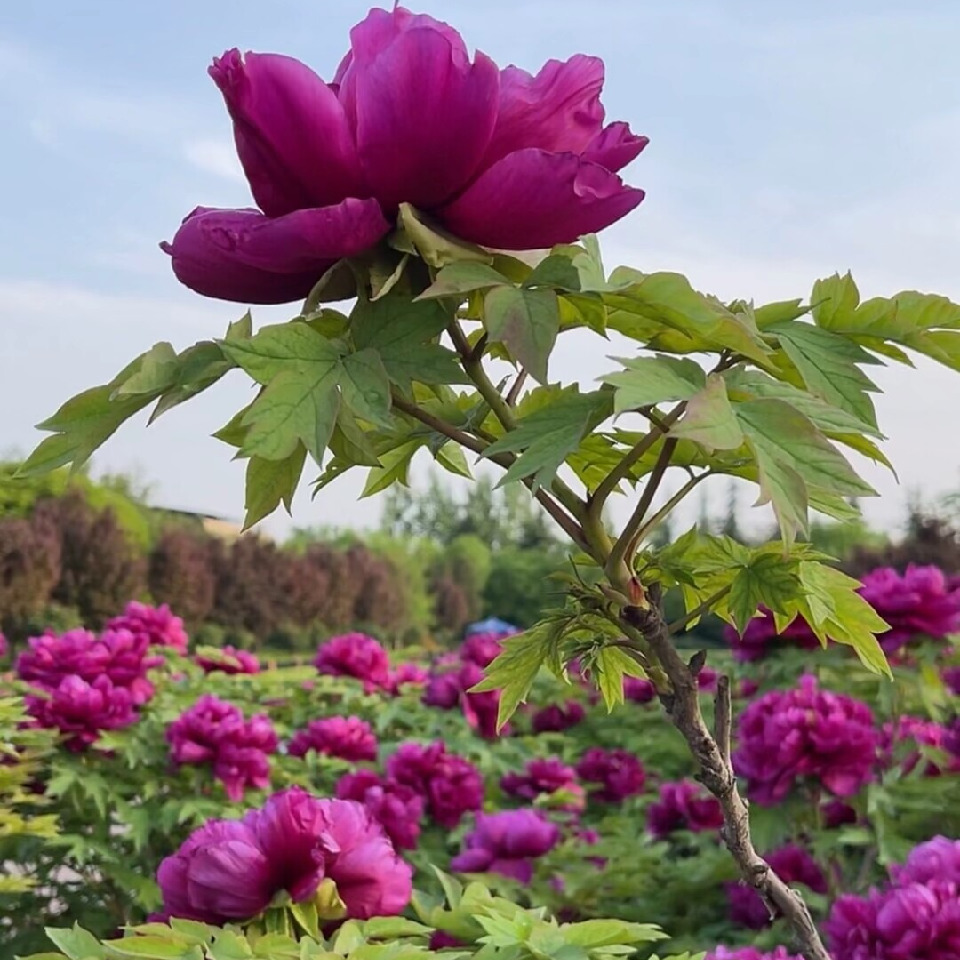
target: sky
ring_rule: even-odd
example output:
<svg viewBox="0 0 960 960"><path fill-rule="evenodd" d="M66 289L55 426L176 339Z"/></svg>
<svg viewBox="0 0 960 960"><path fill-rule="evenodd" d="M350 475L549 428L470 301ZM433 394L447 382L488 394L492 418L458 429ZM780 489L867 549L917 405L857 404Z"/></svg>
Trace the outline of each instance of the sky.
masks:
<svg viewBox="0 0 960 960"><path fill-rule="evenodd" d="M623 176L648 194L640 208L601 236L606 264L684 272L703 292L758 302L808 295L814 279L851 268L865 298L912 288L960 299L960 101L955 48L960 31L960 5L953 1L726 0L711 3L688 0L424 0L419 9L457 26L471 47L534 72L545 60L585 52L605 58L607 119L624 119L652 142ZM250 206L249 192L235 158L227 114L206 69L212 57L231 47L297 55L328 79L345 51L349 27L364 16L370 4L351 0L173 0L148 4L117 0L61 0L55 3L0 3L0 103L4 132L0 166L6 186L0 229L0 410L0 453L27 452L41 437L33 427L72 394L113 377L131 358L161 339L180 347L221 333L243 308L202 298L179 286L158 246L194 206ZM150 483L157 504L239 519L243 509L243 465L230 462L231 451L209 436L250 398L250 384L238 373L146 429L143 418L128 423L94 459L97 470L133 471ZM869 520L892 529L901 522L908 491L932 498L960 486L960 376L920 358L915 369L881 368L878 413L898 479L883 469L856 462L882 496L863 505ZM378 517L376 500L357 501L360 476L341 479L314 501L299 495L292 520L280 515L266 525L280 535L294 523L370 526ZM551 376L588 382L610 369L614 345L575 334L557 348ZM259 308L253 312L257 324L287 319L291 309Z"/></svg>

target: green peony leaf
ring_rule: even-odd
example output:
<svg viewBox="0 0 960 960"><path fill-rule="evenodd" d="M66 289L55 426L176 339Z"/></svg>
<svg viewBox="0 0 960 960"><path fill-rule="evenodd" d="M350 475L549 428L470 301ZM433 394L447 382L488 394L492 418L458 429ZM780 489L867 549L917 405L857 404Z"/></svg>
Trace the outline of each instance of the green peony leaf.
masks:
<svg viewBox="0 0 960 960"><path fill-rule="evenodd" d="M704 387L690 398L682 418L670 431L670 435L698 443L709 451L737 449L744 443L744 434L727 394L727 388L723 377L718 374L710 374Z"/></svg>
<svg viewBox="0 0 960 960"><path fill-rule="evenodd" d="M500 286L488 290L484 300L484 325L491 340L505 344L515 360L526 369L534 379L541 383L546 383L548 374L548 361L559 331L560 317L557 293L551 289L535 289Z"/></svg>
<svg viewBox="0 0 960 960"><path fill-rule="evenodd" d="M700 366L692 360L675 358L661 355L656 357L632 358L616 358L627 369L599 378L604 382L615 387L615 412L619 413L625 411L669 401L689 400L706 386L706 375Z"/></svg>
<svg viewBox="0 0 960 960"><path fill-rule="evenodd" d="M282 502L289 514L292 508L292 500L298 486L305 462L307 450L302 443L298 443L293 453L283 460L268 460L255 456L250 458L246 469L245 486L245 509L244 530L248 530L260 520L273 513Z"/></svg>
<svg viewBox="0 0 960 960"><path fill-rule="evenodd" d="M487 263L470 261L462 261L449 264L439 271L431 285L415 299L421 301L454 296L510 283L509 278Z"/></svg>
<svg viewBox="0 0 960 960"><path fill-rule="evenodd" d="M75 923L71 929L45 928L46 935L69 960L99 960L107 955L106 948L90 933Z"/></svg>
<svg viewBox="0 0 960 960"><path fill-rule="evenodd" d="M553 253L542 260L522 283L525 288L549 288L577 292L581 291L581 283L580 274L575 264L574 259L560 253Z"/></svg>

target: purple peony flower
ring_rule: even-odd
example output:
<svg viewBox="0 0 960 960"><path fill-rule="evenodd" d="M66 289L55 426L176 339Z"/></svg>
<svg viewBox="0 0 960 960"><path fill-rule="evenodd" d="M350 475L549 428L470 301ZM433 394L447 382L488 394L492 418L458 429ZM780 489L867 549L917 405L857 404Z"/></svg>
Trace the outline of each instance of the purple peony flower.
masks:
<svg viewBox="0 0 960 960"><path fill-rule="evenodd" d="M855 824L860 820L857 812L852 806L838 799L832 799L822 804L820 813L823 829L835 829L841 826Z"/></svg>
<svg viewBox="0 0 960 960"><path fill-rule="evenodd" d="M890 630L879 637L880 643L889 654L895 652L912 640L925 637L939 639L960 630L960 583L949 580L940 569L934 566L917 566L910 564L902 575L890 568L882 568L872 571L863 577L860 593L890 626Z"/></svg>
<svg viewBox="0 0 960 960"><path fill-rule="evenodd" d="M339 799L360 801L371 815L380 825L397 849L411 849L416 848L420 833L420 823L424 809L424 799L413 787L383 778L371 770L359 770L341 777L337 785L336 792Z"/></svg>
<svg viewBox="0 0 960 960"><path fill-rule="evenodd" d="M9 644L5 635L0 631L0 659L4 659L9 651Z"/></svg>
<svg viewBox="0 0 960 960"><path fill-rule="evenodd" d="M447 753L442 740L426 746L414 743L402 744L387 762L387 775L396 782L412 787L424 798L428 814L440 825L449 828L456 826L465 813L482 809L483 802L483 782L481 774L474 765L459 755Z"/></svg>
<svg viewBox="0 0 960 960"><path fill-rule="evenodd" d="M378 744L376 737L369 723L357 717L331 717L309 722L306 728L296 731L290 741L288 751L292 756L302 757L312 750L319 754L335 757L350 761L372 761L377 759Z"/></svg>
<svg viewBox="0 0 960 960"><path fill-rule="evenodd" d="M960 666L953 666L945 668L942 672L942 678L944 683L952 695L956 696L960 696Z"/></svg>
<svg viewBox="0 0 960 960"><path fill-rule="evenodd" d="M399 859L383 832L359 803L339 800L319 800L296 786L271 796L261 809L249 811L240 821L213 820L193 833L175 854L162 862L157 877L164 901L164 916L217 924L252 919L264 911L278 893L285 891L295 903L315 897L323 884L332 885L325 898L327 913L322 919L364 918L401 912L411 897L411 869Z"/></svg>
<svg viewBox="0 0 960 960"><path fill-rule="evenodd" d="M697 676L698 686L699 690L704 693L715 693L717 689L719 675L717 671L707 666L703 666L700 670Z"/></svg>
<svg viewBox="0 0 960 960"><path fill-rule="evenodd" d="M662 839L679 830L702 832L720 829L723 825L723 814L718 800L706 792L702 786L690 780L664 783L660 787L659 800L650 805L647 812L647 825L653 836Z"/></svg>
<svg viewBox="0 0 960 960"><path fill-rule="evenodd" d="M738 727L739 746L734 755L734 764L738 775L746 778L748 798L762 805L771 806L781 801L802 778L812 778L836 796L850 797L870 780L877 753L878 739L870 709L863 703L847 696L820 690L815 677L805 674L794 689L772 691L754 700L740 715Z"/></svg>
<svg viewBox="0 0 960 960"><path fill-rule="evenodd" d="M749 662L761 659L778 647L788 645L803 649L815 649L820 646L820 642L807 622L801 617L796 617L781 633L777 632L773 614L768 609L760 607L757 616L750 620L742 635L734 627L727 625L724 630L724 638L733 651L735 659L741 662Z"/></svg>
<svg viewBox="0 0 960 960"><path fill-rule="evenodd" d="M500 811L490 815L479 814L476 819L476 827L465 837L462 852L452 859L450 865L452 870L463 873L496 873L513 878L523 883L529 883L533 874L533 861L549 852L558 843L560 836L559 828L533 809Z"/></svg>
<svg viewBox="0 0 960 960"><path fill-rule="evenodd" d="M953 960L960 955L960 893L956 884L948 881L936 880L927 883L911 883L882 892L873 891L865 898L845 894L835 901L825 928L834 960Z"/></svg>
<svg viewBox="0 0 960 960"><path fill-rule="evenodd" d="M277 736L268 718L263 715L256 715L246 721L240 708L206 694L167 728L166 738L171 747L171 758L177 764L210 764L214 774L224 785L228 798L235 802L242 799L246 786L264 790L269 786L270 756L277 749Z"/></svg>
<svg viewBox="0 0 960 960"><path fill-rule="evenodd" d="M562 732L578 724L585 718L586 712L582 704L574 700L561 704L553 704L537 711L532 718L532 728L534 733L555 732Z"/></svg>
<svg viewBox="0 0 960 960"><path fill-rule="evenodd" d="M640 204L644 192L625 186L616 173L637 156L648 142L619 121L605 126L600 98L604 75L602 60L579 55L565 62L549 61L535 77L514 66L501 70L479 51L472 62L461 36L448 25L399 7L389 11L375 9L350 32L351 47L329 85L298 60L285 56L228 51L209 68L233 120L237 151L259 210L195 210L184 221L171 243L162 244L180 281L203 295L242 302L281 303L304 298L325 270L341 258L360 255L387 235L399 204L407 201L462 239L500 249L539 249L571 241L613 223Z"/></svg>
<svg viewBox="0 0 960 960"><path fill-rule="evenodd" d="M427 670L415 663L405 663L399 665L389 676L387 687L390 693L397 695L401 693L405 686L422 686L426 684L429 678L429 674Z"/></svg>
<svg viewBox="0 0 960 960"><path fill-rule="evenodd" d="M637 703L644 704L650 702L656 698L656 690L652 682L649 679L626 676L623 681L623 690L625 699Z"/></svg>
<svg viewBox="0 0 960 960"><path fill-rule="evenodd" d="M469 725L481 736L487 739L493 739L510 733L510 726L506 723L498 732L497 723L501 693L498 689L472 693L470 689L484 679L484 669L471 662L465 662L461 668L458 678L462 693L461 702L464 715Z"/></svg>
<svg viewBox="0 0 960 960"><path fill-rule="evenodd" d="M789 953L785 947L779 946L768 952L762 952L755 947L750 946L742 947L730 947L718 946L712 951L707 953L703 960L804 960L800 956Z"/></svg>
<svg viewBox="0 0 960 960"><path fill-rule="evenodd" d="M564 764L557 758L539 758L528 761L523 773L512 771L504 775L500 782L501 788L506 794L529 801L533 801L540 797L560 795L562 800L559 808L575 812L583 809L584 805L583 789L578 782L576 772L573 768Z"/></svg>
<svg viewBox="0 0 960 960"><path fill-rule="evenodd" d="M472 663L482 668L487 667L501 653L501 642L504 635L496 633L485 632L470 634L460 647L460 657L465 662Z"/></svg>
<svg viewBox="0 0 960 960"><path fill-rule="evenodd" d="M960 840L947 838L939 835L918 845L911 851L903 865L891 869L892 878L899 886L911 883L925 883L938 880L949 881L960 887Z"/></svg>
<svg viewBox="0 0 960 960"><path fill-rule="evenodd" d="M367 692L385 688L389 687L390 671L388 654L378 641L360 632L333 637L319 647L314 663L318 671L322 674L353 677L362 681Z"/></svg>
<svg viewBox="0 0 960 960"><path fill-rule="evenodd" d="M590 794L594 799L617 804L629 796L641 793L645 783L645 771L639 759L633 754L621 749L608 751L598 747L594 747L587 750L577 765L576 770L583 781L598 785Z"/></svg>
<svg viewBox="0 0 960 960"><path fill-rule="evenodd" d="M248 651L237 649L229 644L219 649L209 650L202 654L197 652L195 660L205 673L222 672L233 675L238 674L254 674L259 673L261 668L258 658Z"/></svg>
<svg viewBox="0 0 960 960"><path fill-rule="evenodd" d="M881 759L887 767L896 761L897 747L905 743L911 744L916 748L930 747L936 750L947 750L947 744L950 738L950 730L937 722L918 717L904 716L895 721L884 724L881 733ZM912 772L921 761L920 749L912 749L901 759L901 770L906 774ZM937 764L930 760L924 763L921 771L924 776L940 776L943 771ZM960 771L960 759L954 758L944 766L950 772Z"/></svg>
<svg viewBox="0 0 960 960"><path fill-rule="evenodd" d="M78 753L96 742L102 731L118 729L131 725L138 718L130 689L115 686L107 675L102 675L89 682L76 675L72 674L62 678L56 687L42 687L42 694L27 696L25 700L26 709L38 726L49 729L57 729L64 735L66 748Z"/></svg>
<svg viewBox="0 0 960 960"><path fill-rule="evenodd" d="M181 653L187 652L188 637L183 627L182 619L174 615L166 604L154 607L132 600L126 607L122 615L107 622L107 630L128 630L135 635L145 637L150 645L171 647Z"/></svg>
<svg viewBox="0 0 960 960"><path fill-rule="evenodd" d="M445 710L453 709L460 704L462 691L459 671L448 671L440 673L434 673L429 678L422 696L422 704Z"/></svg>
<svg viewBox="0 0 960 960"><path fill-rule="evenodd" d="M828 890L826 875L807 850L794 844L788 844L770 853L765 858L775 873L788 885L802 884L815 893L826 894ZM770 925L771 921L769 910L757 892L744 884L739 882L727 884L727 892L730 904L730 917L733 922L752 929L762 929Z"/></svg>

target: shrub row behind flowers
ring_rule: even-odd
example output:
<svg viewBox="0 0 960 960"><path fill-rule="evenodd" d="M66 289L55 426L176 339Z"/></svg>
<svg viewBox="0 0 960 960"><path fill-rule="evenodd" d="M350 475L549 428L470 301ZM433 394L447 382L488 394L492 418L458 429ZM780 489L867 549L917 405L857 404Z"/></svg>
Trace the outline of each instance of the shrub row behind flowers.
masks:
<svg viewBox="0 0 960 960"><path fill-rule="evenodd" d="M3 857L39 883L0 924L0 937L21 952L42 948L39 915L67 925L78 919L102 937L147 917L263 925L275 910L313 911L325 930L347 920L409 911L411 879L428 900L442 894L434 868L478 876L522 904L543 906L564 921L619 917L625 922L656 921L671 933L673 950L716 948L711 958L789 958L785 933L756 894L735 880L717 838L719 806L691 777L689 762L658 711L646 680L627 679L624 705L607 715L576 671L567 687L543 678L505 736L479 718L497 713L497 692L474 694L463 680L466 668L491 662L507 632L472 632L458 650L425 667L391 664L386 651L367 635L345 635L320 646L313 667L253 672L210 666L239 663L233 652L188 651L182 625L170 611L133 605L99 635L79 630L33 638L15 664L32 727L47 727L61 735L61 749L44 765L31 767L31 790L60 817L61 837L0 840ZM930 687L939 671L949 680L957 659L947 638L914 635L899 642L894 698L838 648L821 655L814 675L794 628L739 670L740 712L735 755L770 863L784 880L808 893L839 960L948 960L956 934L955 845L935 835L960 832L960 762L950 683ZM41 707L69 681L91 689L104 678L131 704L122 729L92 696L70 717ZM903 591L898 599L905 616L921 617L928 593ZM943 623L944 595L960 610L960 592L935 593Z"/></svg>

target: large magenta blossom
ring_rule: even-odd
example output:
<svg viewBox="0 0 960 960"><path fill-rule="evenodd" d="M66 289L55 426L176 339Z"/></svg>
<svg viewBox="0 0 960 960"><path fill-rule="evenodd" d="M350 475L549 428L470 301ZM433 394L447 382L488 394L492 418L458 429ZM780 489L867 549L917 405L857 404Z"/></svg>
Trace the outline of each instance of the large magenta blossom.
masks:
<svg viewBox="0 0 960 960"><path fill-rule="evenodd" d="M184 221L171 243L163 245L181 282L203 295L242 302L283 303L305 297L324 271L341 258L359 255L386 237L399 204L406 202L425 212L458 237L494 248L545 249L606 227L639 205L644 192L624 185L616 173L637 156L648 142L620 122L604 125L602 60L579 55L565 62L550 61L534 76L514 66L501 70L479 51L472 62L461 36L448 25L399 7L391 11L375 9L351 31L349 50L329 85L302 63L287 56L228 51L209 68L232 118L237 151L259 210L195 209Z"/></svg>
<svg viewBox="0 0 960 960"><path fill-rule="evenodd" d="M620 748L608 751L598 747L592 747L586 751L576 767L577 772L585 782L595 785L591 790L590 796L595 799L612 803L618 803L628 797L642 792L645 784L645 772L640 760L633 754Z"/></svg>
<svg viewBox="0 0 960 960"><path fill-rule="evenodd" d="M532 878L534 861L549 852L560 840L559 826L547 820L539 812L529 809L500 811L491 815L478 814L475 829L465 836L463 851L451 860L451 869L463 873L497 873L528 884Z"/></svg>
<svg viewBox="0 0 960 960"><path fill-rule="evenodd" d="M307 727L295 732L288 746L288 751L292 756L302 757L312 750L318 754L341 758L350 761L369 761L376 760L378 748L377 739L369 723L357 717L330 717L309 722Z"/></svg>
<svg viewBox="0 0 960 960"><path fill-rule="evenodd" d="M848 696L820 690L815 676L803 675L796 689L771 691L753 701L740 715L738 729L739 746L734 755L734 765L738 774L747 779L747 793L752 801L768 806L781 802L801 779L810 778L838 797L851 796L870 780L877 753L879 738L870 709L863 703Z"/></svg>
<svg viewBox="0 0 960 960"><path fill-rule="evenodd" d="M221 672L233 675L238 674L254 674L259 673L261 668L258 658L248 651L236 648L230 645L214 650L208 650L203 653L197 653L195 660L205 673Z"/></svg>
<svg viewBox="0 0 960 960"><path fill-rule="evenodd" d="M765 858L773 870L787 885L802 884L815 893L824 894L828 892L827 879L822 869L807 850L795 844L788 844L768 854ZM757 892L740 882L727 884L731 921L753 929L761 929L770 925L772 919L769 910Z"/></svg>
<svg viewBox="0 0 960 960"><path fill-rule="evenodd" d="M807 622L801 617L796 617L780 634L777 630L773 614L768 609L760 608L759 615L750 620L742 635L732 626L726 625L724 632L725 639L732 649L735 659L742 662L748 662L762 659L779 646L793 646L803 649L815 649L820 646L820 642Z"/></svg>
<svg viewBox="0 0 960 960"><path fill-rule="evenodd" d="M910 564L902 575L890 568L882 568L872 571L862 578L861 594L890 626L890 630L879 637L880 643L888 653L895 652L910 641L925 637L938 639L960 630L960 581L948 579L940 569L934 566L917 566Z"/></svg>
<svg viewBox="0 0 960 960"><path fill-rule="evenodd" d="M377 640L363 633L352 633L334 637L319 646L314 663L317 669L321 674L353 677L362 681L367 692L390 687L390 667L388 653Z"/></svg>
<svg viewBox="0 0 960 960"><path fill-rule="evenodd" d="M698 832L718 830L723 826L723 814L718 800L706 792L703 787L691 780L664 783L660 786L659 797L647 810L647 825L653 836L662 839L679 830Z"/></svg>
<svg viewBox="0 0 960 960"><path fill-rule="evenodd" d="M73 674L62 678L57 686L41 688L43 694L27 696L25 702L27 710L38 726L58 730L65 736L65 744L70 751L79 752L96 742L102 731L124 728L135 722L138 716L130 689L115 686L107 675L102 675L89 682Z"/></svg>
<svg viewBox="0 0 960 960"><path fill-rule="evenodd" d="M873 891L866 897L843 895L835 902L825 926L832 955L836 960L956 960L960 955L960 891L955 883L943 880L934 880L927 883L910 883L884 891Z"/></svg>
<svg viewBox="0 0 960 960"><path fill-rule="evenodd" d="M171 647L181 653L187 652L188 636L184 629L182 619L174 615L167 604L155 607L132 600L126 607L122 615L108 621L107 629L127 629L136 636L146 637L148 644Z"/></svg>
<svg viewBox="0 0 960 960"><path fill-rule="evenodd" d="M322 883L331 882L341 905L329 919L360 918L401 913L411 897L411 869L397 855L386 836L360 804L339 800L317 800L297 786L269 797L262 809L250 811L239 821L213 820L193 833L175 854L162 861L157 878L164 899L164 916L218 924L252 919L264 911L278 893L285 891L295 903L313 898Z"/></svg>
<svg viewBox="0 0 960 960"><path fill-rule="evenodd" d="M449 828L456 826L465 813L482 809L483 802L483 779L476 767L466 759L456 754L447 753L442 740L426 746L414 743L402 744L387 762L387 775L396 782L412 787L424 798L428 813L440 825Z"/></svg>
<svg viewBox="0 0 960 960"><path fill-rule="evenodd" d="M228 798L235 802L241 800L246 788L264 789L269 786L270 763L269 756L277 749L277 736L266 715L256 715L247 720L240 709L211 695L205 695L167 727L166 738L171 747L171 758L177 764L209 764L217 778L223 782Z"/></svg>
<svg viewBox="0 0 960 960"><path fill-rule="evenodd" d="M903 865L892 868L891 873L896 883L901 885L912 882L925 883L937 880L952 881L960 888L960 840L947 838L939 835L920 844L911 851Z"/></svg>
<svg viewBox="0 0 960 960"><path fill-rule="evenodd" d="M420 833L420 823L424 809L424 798L413 787L383 778L372 770L359 770L345 775L337 782L337 798L361 802L371 815L378 822L397 849L412 849L416 847Z"/></svg>

